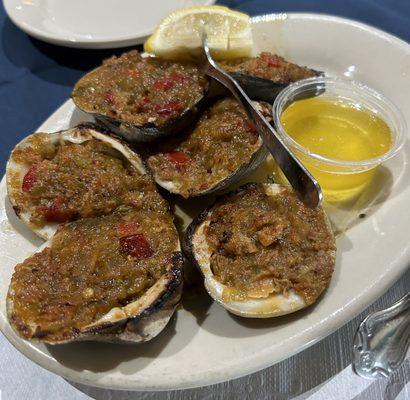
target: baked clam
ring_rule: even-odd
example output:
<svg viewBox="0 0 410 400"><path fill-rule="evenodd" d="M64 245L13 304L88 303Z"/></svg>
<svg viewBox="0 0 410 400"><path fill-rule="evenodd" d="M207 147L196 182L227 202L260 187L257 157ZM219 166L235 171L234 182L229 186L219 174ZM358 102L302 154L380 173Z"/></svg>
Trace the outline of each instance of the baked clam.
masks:
<svg viewBox="0 0 410 400"><path fill-rule="evenodd" d="M36 340L51 344L56 344L88 340L114 342L142 342L152 339L164 328L172 315L180 299L182 288L182 270L183 262L178 236L166 203L158 194L152 195L141 207L122 206L110 215L84 219L61 225L53 237L37 252L16 266L7 295L7 311L9 322L18 335L27 340Z"/></svg>
<svg viewBox="0 0 410 400"><path fill-rule="evenodd" d="M184 250L188 257L202 272L205 286L211 297L232 313L243 317L262 318L279 316L297 311L314 303L329 284L334 268L336 253L335 239L328 220L322 209L311 209L304 206L290 189L274 184L248 184L234 192L223 197L193 220L186 232L183 243Z"/></svg>
<svg viewBox="0 0 410 400"><path fill-rule="evenodd" d="M239 104L235 99L229 97L217 101L210 105L201 116L196 125L188 131L181 140L163 144L149 157L147 162L157 184L172 193L178 194L186 198L209 194L220 191L242 179L261 164L267 156L267 151L255 128L252 124ZM264 103L257 103L260 110L266 117L271 119L270 107Z"/></svg>
<svg viewBox="0 0 410 400"><path fill-rule="evenodd" d="M175 310L181 296L183 260L178 236L168 204L157 192L155 184L145 171L139 157L117 139L97 131L93 125L81 125L70 130L49 134L35 134L23 141L13 152L8 167L9 193L20 217L44 237L51 236L37 252L15 267L7 297L7 310L10 323L22 338L54 344L83 340L137 342L149 340L162 330ZM45 185L49 191L40 190L33 198L33 191Z"/></svg>
<svg viewBox="0 0 410 400"><path fill-rule="evenodd" d="M291 83L300 80L322 75L322 72L292 63L277 55L267 52L261 52L258 56L251 58L240 58L227 61L221 61L219 65L233 76L246 92L251 99L272 103L280 92Z"/></svg>
<svg viewBox="0 0 410 400"><path fill-rule="evenodd" d="M125 202L132 192L138 192L148 177L140 157L119 139L108 132L92 124L82 124L74 128L53 133L36 133L29 136L16 145L11 154L6 169L8 196L17 216L37 234L45 239L51 238L59 223L75 220L80 218L104 215L113 211L116 207Z"/></svg>
<svg viewBox="0 0 410 400"><path fill-rule="evenodd" d="M166 61L153 57L143 57L136 51L131 51L118 57L113 57L105 61L103 65L90 72L78 81L72 93L72 98L77 107L83 111L90 114L100 123L124 138L130 142L148 142L176 134L190 125L196 120L198 111L201 107L208 89L208 82L197 66L191 63Z"/></svg>

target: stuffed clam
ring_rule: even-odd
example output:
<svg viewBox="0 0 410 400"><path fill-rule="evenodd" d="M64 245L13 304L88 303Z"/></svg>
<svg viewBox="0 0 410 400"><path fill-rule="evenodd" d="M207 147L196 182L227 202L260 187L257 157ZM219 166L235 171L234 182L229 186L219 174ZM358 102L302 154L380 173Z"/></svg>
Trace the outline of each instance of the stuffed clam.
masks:
<svg viewBox="0 0 410 400"><path fill-rule="evenodd" d="M220 62L220 66L234 77L247 93L249 97L255 100L264 101L272 103L280 92L291 83L304 79L315 77L323 74L322 72L292 63L277 55L267 52L262 52L257 57L249 58L240 58L232 60Z"/></svg>
<svg viewBox="0 0 410 400"><path fill-rule="evenodd" d="M208 89L208 82L197 66L191 63L165 61L154 57L143 57L136 51L131 51L118 57L113 57L105 61L103 65L90 72L78 81L73 90L72 98L77 107L83 111L92 115L100 123L124 138L130 142L147 142L174 135L194 122Z"/></svg>
<svg viewBox="0 0 410 400"><path fill-rule="evenodd" d="M179 239L168 203L160 196L153 181L145 171L139 157L119 141L96 130L91 125L82 125L70 130L49 134L36 134L29 137L14 150L8 166L9 193L17 213L36 232L49 239L37 252L15 267L7 295L7 311L10 324L21 337L53 344L84 340L123 342L137 342L149 340L163 329L172 315L180 299L182 288L182 274L183 262Z"/></svg>
<svg viewBox="0 0 410 400"><path fill-rule="evenodd" d="M55 344L86 340L116 342L143 342L151 339L163 329L172 315L180 299L182 288L182 271L183 261L178 236L166 203L158 195L156 202L137 208L131 205L120 207L110 215L84 219L61 225L53 237L37 252L16 266L7 295L7 313L11 326L21 338Z"/></svg>
<svg viewBox="0 0 410 400"><path fill-rule="evenodd" d="M45 239L51 238L59 223L67 222L81 218L98 216L108 214L127 200L133 192L138 192L143 184L149 180L140 157L116 137L92 124L83 124L67 130L51 133L36 133L27 137L13 149L6 168L8 196L17 216L37 234Z"/></svg>
<svg viewBox="0 0 410 400"><path fill-rule="evenodd" d="M232 98L224 98L213 103L201 116L198 122L181 140L163 145L148 158L148 165L151 170L157 184L171 192L178 194L186 198L208 194L220 191L231 185L244 177L261 164L267 156L267 152L256 130L237 101ZM269 118L270 114L269 106L258 102L259 109Z"/></svg>
<svg viewBox="0 0 410 400"><path fill-rule="evenodd" d="M231 313L245 317L261 318L272 317L290 313L311 305L316 301L329 284L334 268L336 253L335 239L326 216L322 209L311 209L304 206L290 189L274 184L249 184L220 199L211 207L196 217L186 231L183 244L184 250L190 259L202 272L206 289L211 296Z"/></svg>

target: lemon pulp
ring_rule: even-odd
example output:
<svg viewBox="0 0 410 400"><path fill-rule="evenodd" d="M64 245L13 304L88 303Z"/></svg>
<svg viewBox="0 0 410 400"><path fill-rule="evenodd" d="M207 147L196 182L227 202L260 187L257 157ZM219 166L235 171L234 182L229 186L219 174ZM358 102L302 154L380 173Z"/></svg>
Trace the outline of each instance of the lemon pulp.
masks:
<svg viewBox="0 0 410 400"><path fill-rule="evenodd" d="M302 146L311 152L333 160L344 161L361 161L376 158L387 152L392 146L392 138L391 131L386 122L370 110L359 106L346 99L315 97L296 101L286 108L281 117L281 121L286 133ZM297 155L322 186L326 200L331 201L343 200L356 194L368 184L375 172L375 167L365 171L346 166L336 166L324 161L317 161L294 149Z"/></svg>

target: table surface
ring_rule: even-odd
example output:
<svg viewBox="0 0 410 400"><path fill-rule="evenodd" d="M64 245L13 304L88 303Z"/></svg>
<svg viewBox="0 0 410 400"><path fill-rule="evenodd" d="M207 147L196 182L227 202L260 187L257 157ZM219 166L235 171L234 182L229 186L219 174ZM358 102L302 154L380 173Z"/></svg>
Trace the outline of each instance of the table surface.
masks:
<svg viewBox="0 0 410 400"><path fill-rule="evenodd" d="M355 319L325 339L299 354L260 372L232 381L203 388L170 392L118 392L93 388L68 382L42 369L17 352L0 333L0 400L41 399L163 399L232 399L236 398L263 399L373 399L410 399L410 364L409 359L389 380L373 381L363 381L353 376L350 371L352 337L360 319L370 311L379 309L389 305L410 290L410 271L380 299ZM72 86L84 72L98 65L103 59L124 50L90 50L68 49L47 44L31 38L16 28L6 16L2 5L0 5L0 116L1 120L0 143L0 165L3 173L8 154L18 141L35 130L70 94ZM255 15L276 12L316 12L336 15L358 20L382 29L410 42L410 0L225 0L218 3Z"/></svg>

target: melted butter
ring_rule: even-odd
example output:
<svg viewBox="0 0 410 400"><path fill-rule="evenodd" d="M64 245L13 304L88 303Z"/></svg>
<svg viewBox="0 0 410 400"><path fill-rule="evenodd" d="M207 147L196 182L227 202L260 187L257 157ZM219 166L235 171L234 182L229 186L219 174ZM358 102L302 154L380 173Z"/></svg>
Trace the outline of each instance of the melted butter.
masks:
<svg viewBox="0 0 410 400"><path fill-rule="evenodd" d="M222 300L224 303L233 302L241 302L248 301L253 299L256 300L260 298L265 298L266 300L268 296L265 292L263 295L249 296L248 292L236 288L230 287L225 287L222 294ZM256 314L279 313L283 311L277 303L275 297L271 297L269 301L259 303L257 309L255 308L249 313Z"/></svg>
<svg viewBox="0 0 410 400"><path fill-rule="evenodd" d="M247 292L245 291L230 287L226 287L223 289L222 298L223 302L244 301L248 299Z"/></svg>
<svg viewBox="0 0 410 400"><path fill-rule="evenodd" d="M389 151L392 145L392 135L389 127L381 118L371 111L344 100L336 99L315 97L294 102L282 113L281 120L286 132L297 142L312 152L330 159L342 161L361 161L376 158ZM362 191L368 184L374 176L375 168L363 172L359 172L338 167L322 162L318 162L301 154L296 149L296 153L304 164L320 183L324 192L325 199L332 202L348 199Z"/></svg>
<svg viewBox="0 0 410 400"><path fill-rule="evenodd" d="M222 296L222 300L227 302L238 301L246 301L244 300L267 298L275 291L273 285L263 285L252 289L245 290L234 287L225 286L223 290Z"/></svg>

